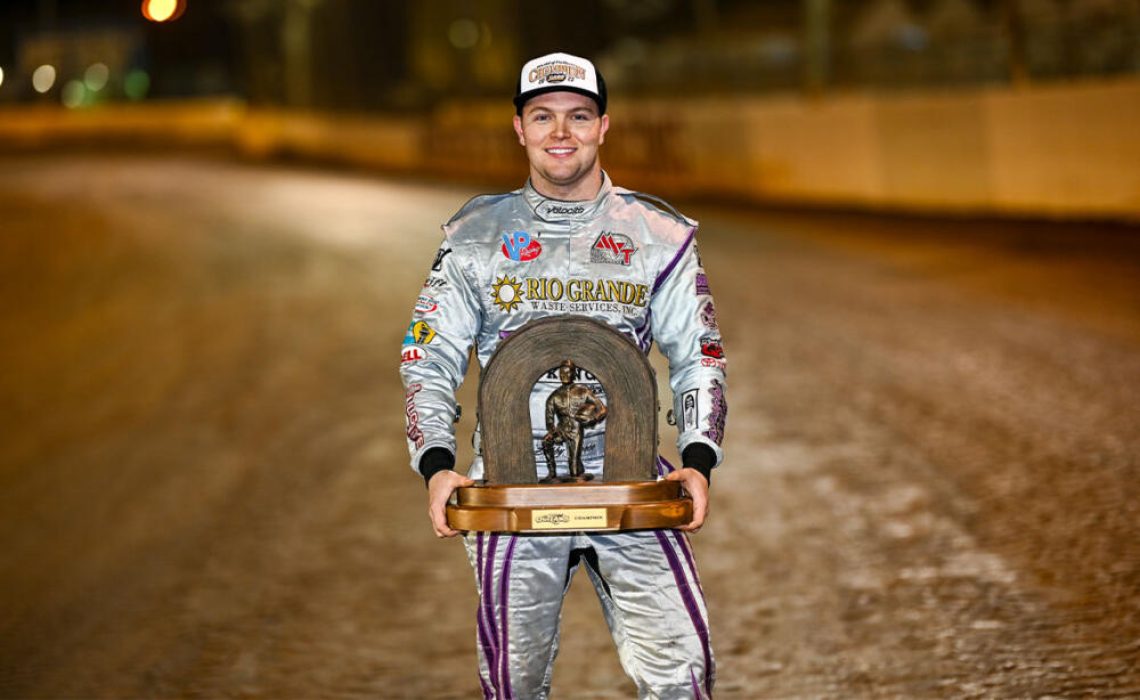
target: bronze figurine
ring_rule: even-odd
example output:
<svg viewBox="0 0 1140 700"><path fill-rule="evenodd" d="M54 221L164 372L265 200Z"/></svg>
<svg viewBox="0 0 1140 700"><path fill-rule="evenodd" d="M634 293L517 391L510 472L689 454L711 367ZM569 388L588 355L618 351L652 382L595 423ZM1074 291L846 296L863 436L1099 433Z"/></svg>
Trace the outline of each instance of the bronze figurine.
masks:
<svg viewBox="0 0 1140 700"><path fill-rule="evenodd" d="M566 444L571 481L589 481L593 476L585 473L582 461L582 452L584 429L596 425L606 418L607 408L588 386L574 383L577 367L568 358L559 365L559 377L562 385L551 393L546 402L545 415L547 432L542 441L549 474L541 483L554 483L560 481L556 474L555 457L555 444Z"/></svg>

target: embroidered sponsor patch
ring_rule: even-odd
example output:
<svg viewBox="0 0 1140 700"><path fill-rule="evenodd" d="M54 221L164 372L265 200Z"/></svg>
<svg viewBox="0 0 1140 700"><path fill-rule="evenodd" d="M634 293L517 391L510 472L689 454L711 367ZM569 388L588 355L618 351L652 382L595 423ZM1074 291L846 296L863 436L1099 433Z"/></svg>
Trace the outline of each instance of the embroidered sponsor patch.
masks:
<svg viewBox="0 0 1140 700"><path fill-rule="evenodd" d="M447 281L445 278L430 276L424 280L423 289L431 291L442 289L447 286Z"/></svg>
<svg viewBox="0 0 1140 700"><path fill-rule="evenodd" d="M515 310L522 302L522 285L514 276L503 276L498 278L492 286L490 294L492 301L503 311L509 313Z"/></svg>
<svg viewBox="0 0 1140 700"><path fill-rule="evenodd" d="M567 216L575 216L585 213L585 205L569 205L554 203L547 201L539 205L537 209L538 214L543 217L558 216L558 215Z"/></svg>
<svg viewBox="0 0 1140 700"><path fill-rule="evenodd" d="M697 295L710 295L711 293L709 286L707 275L704 273L697 273L695 279L695 291Z"/></svg>
<svg viewBox="0 0 1140 700"><path fill-rule="evenodd" d="M705 367L710 367L723 370L726 368L726 360L706 357L702 357L700 364Z"/></svg>
<svg viewBox="0 0 1140 700"><path fill-rule="evenodd" d="M444 259L448 254L452 253L452 249L448 248L442 248L437 251L436 256L430 270L438 272L441 271Z"/></svg>
<svg viewBox="0 0 1140 700"><path fill-rule="evenodd" d="M703 325L711 330L719 330L716 311L713 303L710 299L702 308L700 312L701 321Z"/></svg>
<svg viewBox="0 0 1140 700"><path fill-rule="evenodd" d="M511 260L524 262L533 260L540 256L542 249L542 245L525 231L517 231L511 234L503 233L501 250L504 256Z"/></svg>
<svg viewBox="0 0 1140 700"><path fill-rule="evenodd" d="M415 313L424 314L432 313L438 310L438 304L434 299L429 296L423 295L419 295L414 309Z"/></svg>
<svg viewBox="0 0 1140 700"><path fill-rule="evenodd" d="M681 402L682 416L681 431L697 430L699 420L698 407L698 403L699 389L693 389L683 393Z"/></svg>
<svg viewBox="0 0 1140 700"><path fill-rule="evenodd" d="M647 285L618 280L595 279L521 278L505 275L498 278L491 286L490 298L502 311L510 313L525 303L532 309L542 311L631 313L633 308L645 308L649 301L649 289Z"/></svg>
<svg viewBox="0 0 1140 700"><path fill-rule="evenodd" d="M434 339L436 335L436 331L425 321L418 321L412 323L409 328L408 335L405 339L405 343L410 336L412 342L419 344L430 344Z"/></svg>
<svg viewBox="0 0 1140 700"><path fill-rule="evenodd" d="M722 445L727 411L727 406L724 395L724 389L722 384L714 379L709 390L711 398L710 412L707 418L708 428L703 434L718 445Z"/></svg>
<svg viewBox="0 0 1140 700"><path fill-rule="evenodd" d="M722 359L724 358L723 348L719 337L711 336L704 336L700 338L701 353L707 357Z"/></svg>
<svg viewBox="0 0 1140 700"><path fill-rule="evenodd" d="M415 446L418 449L424 447L424 436L418 424L419 419L418 412L415 405L415 395L423 389L420 383L414 383L409 385L406 394L406 410L407 428L406 433L408 438Z"/></svg>
<svg viewBox="0 0 1140 700"><path fill-rule="evenodd" d="M596 239L591 249L590 258L591 263L600 263L619 264L625 266L629 266L631 262L631 257L637 250L629 236L619 233L603 231Z"/></svg>
<svg viewBox="0 0 1140 700"><path fill-rule="evenodd" d="M401 363L409 363L427 359L428 353L422 348L415 345L403 347L401 354Z"/></svg>

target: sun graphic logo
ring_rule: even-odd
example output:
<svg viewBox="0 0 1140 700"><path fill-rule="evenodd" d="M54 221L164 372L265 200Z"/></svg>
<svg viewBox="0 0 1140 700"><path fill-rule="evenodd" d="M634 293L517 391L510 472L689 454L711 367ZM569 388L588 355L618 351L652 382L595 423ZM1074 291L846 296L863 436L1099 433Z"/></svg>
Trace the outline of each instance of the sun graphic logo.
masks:
<svg viewBox="0 0 1140 700"><path fill-rule="evenodd" d="M522 285L515 277L504 275L496 280L492 285L491 297L494 303L503 311L509 313L516 309L522 302Z"/></svg>

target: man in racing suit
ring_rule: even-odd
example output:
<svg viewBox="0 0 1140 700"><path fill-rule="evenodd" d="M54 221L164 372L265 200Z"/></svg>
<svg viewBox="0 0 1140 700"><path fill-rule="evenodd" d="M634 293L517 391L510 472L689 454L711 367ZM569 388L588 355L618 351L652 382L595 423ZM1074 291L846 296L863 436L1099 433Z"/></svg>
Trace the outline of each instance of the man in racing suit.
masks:
<svg viewBox="0 0 1140 700"><path fill-rule="evenodd" d="M654 339L668 360L683 469L658 459L661 478L680 481L694 502L694 520L679 530L698 531L706 517L709 473L722 459L725 414L725 365L714 304L695 243L697 224L658 200L614 186L599 165L598 152L609 125L604 82L590 61L565 54L550 54L524 65L516 97L515 131L528 156L531 177L521 190L471 199L443 228L445 235L419 297L402 351L401 372L406 388L407 433L412 466L429 484L429 516L438 537L457 535L446 523L445 504L455 489L483 476L479 449L466 477L454 471L456 392L465 375L471 346L483 367L503 339L530 320L553 315L583 315L607 323L648 352ZM624 670L635 681L641 698L710 698L716 670L709 641L707 612L687 536L676 530L523 534L466 533L464 539L479 593L477 632L481 683L486 698L547 698L557 647L562 600L575 570L583 562L598 594ZM543 465L546 399L559 382L557 366L537 383L530 402L537 465ZM605 422L584 429L582 455L587 473L600 477ZM579 379L604 400L604 389L579 367ZM563 446L558 473L568 473Z"/></svg>

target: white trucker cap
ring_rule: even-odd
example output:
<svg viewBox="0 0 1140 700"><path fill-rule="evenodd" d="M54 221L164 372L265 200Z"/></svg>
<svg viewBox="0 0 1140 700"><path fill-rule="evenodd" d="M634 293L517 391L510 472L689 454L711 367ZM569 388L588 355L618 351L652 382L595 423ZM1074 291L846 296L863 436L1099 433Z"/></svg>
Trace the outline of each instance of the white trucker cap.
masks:
<svg viewBox="0 0 1140 700"><path fill-rule="evenodd" d="M517 113L521 115L523 105L531 98L551 92L566 91L582 94L591 98L597 103L599 114L605 114L607 102L607 94L604 79L590 60L564 53L552 53L530 60L522 67L514 101Z"/></svg>

